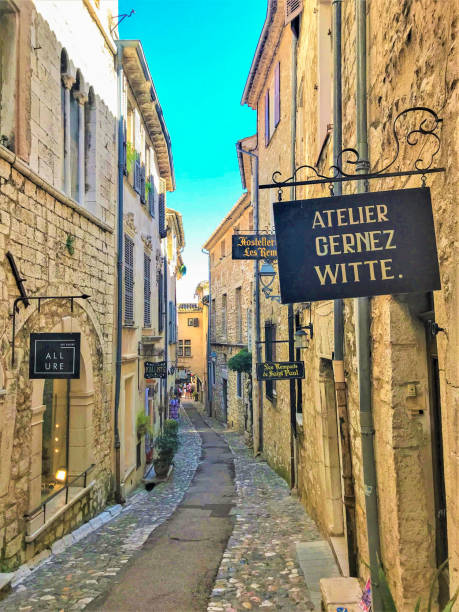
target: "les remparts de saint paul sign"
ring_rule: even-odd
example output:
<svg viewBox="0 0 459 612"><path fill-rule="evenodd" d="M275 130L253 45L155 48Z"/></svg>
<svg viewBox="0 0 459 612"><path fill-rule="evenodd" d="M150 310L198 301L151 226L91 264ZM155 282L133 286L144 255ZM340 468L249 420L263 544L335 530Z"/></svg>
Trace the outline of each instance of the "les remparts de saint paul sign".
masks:
<svg viewBox="0 0 459 612"><path fill-rule="evenodd" d="M433 291L440 288L440 280L431 202L429 188L420 188L378 192L274 203L274 213L278 258L280 288L282 303L289 303L390 294Z"/></svg>

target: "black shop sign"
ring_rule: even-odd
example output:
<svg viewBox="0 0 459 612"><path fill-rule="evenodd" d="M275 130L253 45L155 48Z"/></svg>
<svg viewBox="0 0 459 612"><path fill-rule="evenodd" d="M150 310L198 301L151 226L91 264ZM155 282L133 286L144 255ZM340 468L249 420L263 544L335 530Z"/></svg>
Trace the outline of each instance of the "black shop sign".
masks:
<svg viewBox="0 0 459 612"><path fill-rule="evenodd" d="M277 257L276 237L272 234L260 235L233 234L232 239L232 259L237 260L268 259L276 259Z"/></svg>
<svg viewBox="0 0 459 612"><path fill-rule="evenodd" d="M342 298L429 291L440 289L440 280L430 194L429 188L410 189L368 193L278 203L273 204L278 251L279 278L282 303L290 303Z"/></svg>
<svg viewBox="0 0 459 612"><path fill-rule="evenodd" d="M80 379L80 333L31 333L30 341L29 379Z"/></svg>
<svg viewBox="0 0 459 612"><path fill-rule="evenodd" d="M294 361L292 362L271 362L257 363L256 368L257 380L281 380L304 379L304 361Z"/></svg>
<svg viewBox="0 0 459 612"><path fill-rule="evenodd" d="M167 370L166 361L155 362L145 361L144 364L144 379L152 379L156 378L165 379L167 376Z"/></svg>

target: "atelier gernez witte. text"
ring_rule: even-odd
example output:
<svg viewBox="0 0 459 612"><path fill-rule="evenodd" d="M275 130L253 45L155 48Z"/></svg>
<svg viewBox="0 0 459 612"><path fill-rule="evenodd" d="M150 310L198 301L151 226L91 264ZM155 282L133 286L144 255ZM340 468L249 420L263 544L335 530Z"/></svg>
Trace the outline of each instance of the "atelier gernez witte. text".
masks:
<svg viewBox="0 0 459 612"><path fill-rule="evenodd" d="M343 233L333 235L319 235L315 237L315 249L317 256L324 256L372 252L396 249L394 228L368 231ZM360 282L360 275L366 275L370 281L395 279L391 258L378 259L373 258L369 259L362 257L362 261L355 261L343 263L326 264L322 266L316 265L314 269L321 285L352 282ZM371 223L384 223L389 221L387 205L381 204L375 204L350 208L346 208L316 211L313 220L312 229L316 231L326 228L349 226ZM399 274L398 278L403 278L403 274Z"/></svg>

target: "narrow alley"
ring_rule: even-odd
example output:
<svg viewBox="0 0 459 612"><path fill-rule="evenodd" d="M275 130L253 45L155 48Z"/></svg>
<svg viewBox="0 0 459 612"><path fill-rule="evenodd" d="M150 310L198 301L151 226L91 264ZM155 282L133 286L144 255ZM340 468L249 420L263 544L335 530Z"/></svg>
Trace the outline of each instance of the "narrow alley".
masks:
<svg viewBox="0 0 459 612"><path fill-rule="evenodd" d="M264 462L251 457L241 435L226 430L213 419L203 418L191 403L185 403L180 429L180 447L174 459L175 467L171 480L148 491L139 487L129 498L124 508L114 507L113 518L90 534L49 557L34 571L15 586L14 590L0 605L4 611L65 610L151 610L155 612L228 611L253 609L314 610L296 552L296 541L318 541L320 536L313 522L293 497L284 481ZM336 571L332 560L327 570L332 576ZM318 584L308 585L317 590Z"/></svg>

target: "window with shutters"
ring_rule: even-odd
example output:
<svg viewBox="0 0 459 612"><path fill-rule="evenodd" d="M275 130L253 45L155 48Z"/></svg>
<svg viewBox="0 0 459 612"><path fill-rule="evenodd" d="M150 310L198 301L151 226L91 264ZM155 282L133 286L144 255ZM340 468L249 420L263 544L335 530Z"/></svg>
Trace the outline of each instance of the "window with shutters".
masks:
<svg viewBox="0 0 459 612"><path fill-rule="evenodd" d="M303 8L303 0L286 0L285 9L285 22L286 24L290 22L302 12Z"/></svg>
<svg viewBox="0 0 459 612"><path fill-rule="evenodd" d="M187 357L191 357L191 340L184 340L184 356Z"/></svg>
<svg viewBox="0 0 459 612"><path fill-rule="evenodd" d="M221 331L223 338L226 338L227 334L227 294L223 294L222 296L221 317Z"/></svg>
<svg viewBox="0 0 459 612"><path fill-rule="evenodd" d="M150 175L148 180L149 184L148 197L148 209L150 214L154 219L155 215L155 187L154 180L152 175Z"/></svg>
<svg viewBox="0 0 459 612"><path fill-rule="evenodd" d="M139 194L141 193L141 167L140 156L137 152L136 155L133 167L134 167L134 182L133 186L135 191Z"/></svg>
<svg viewBox="0 0 459 612"><path fill-rule="evenodd" d="M151 258L146 254L144 254L144 327L151 327Z"/></svg>
<svg viewBox="0 0 459 612"><path fill-rule="evenodd" d="M124 324L132 326L134 323L134 242L127 236L125 236L124 251Z"/></svg>
<svg viewBox="0 0 459 612"><path fill-rule="evenodd" d="M163 277L163 273L160 271L158 274L158 332L162 332L164 328L164 298Z"/></svg>
<svg viewBox="0 0 459 612"><path fill-rule="evenodd" d="M165 193L161 192L163 193L159 193L159 230L160 238L164 238L167 236L166 221L166 214Z"/></svg>
<svg viewBox="0 0 459 612"><path fill-rule="evenodd" d="M216 301L214 297L211 302L211 338L214 342L216 338Z"/></svg>
<svg viewBox="0 0 459 612"><path fill-rule="evenodd" d="M140 170L140 200L142 204L146 204L146 174L145 165L141 163Z"/></svg>
<svg viewBox="0 0 459 612"><path fill-rule="evenodd" d="M242 398L242 391L243 387L242 382L242 373L238 371L236 374L237 374L236 379L236 390L237 396L238 398Z"/></svg>
<svg viewBox="0 0 459 612"><path fill-rule="evenodd" d="M268 146L269 143L281 118L280 111L280 63L278 62L275 66L271 83L265 94L264 108L265 120L265 146Z"/></svg>
<svg viewBox="0 0 459 612"><path fill-rule="evenodd" d="M241 291L241 287L237 287L235 292L236 310L236 343L242 343L242 308Z"/></svg>
<svg viewBox="0 0 459 612"><path fill-rule="evenodd" d="M193 318L188 318L188 326L193 326Z"/></svg>
<svg viewBox="0 0 459 612"><path fill-rule="evenodd" d="M179 340L178 343L177 356L182 357L183 355L183 340Z"/></svg>
<svg viewBox="0 0 459 612"><path fill-rule="evenodd" d="M195 327L199 327L199 320L198 318L194 318L193 321L193 326Z"/></svg>
<svg viewBox="0 0 459 612"><path fill-rule="evenodd" d="M269 322L265 322L265 361L275 361L276 335L276 326ZM276 385L275 381L269 381L269 380L265 382L265 391L266 397L272 401L276 395Z"/></svg>
<svg viewBox="0 0 459 612"><path fill-rule="evenodd" d="M169 344L174 344L177 342L176 333L177 326L176 325L176 310L174 301L169 301Z"/></svg>

